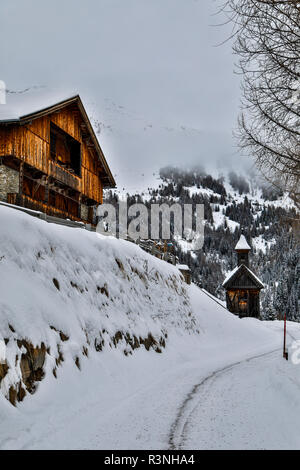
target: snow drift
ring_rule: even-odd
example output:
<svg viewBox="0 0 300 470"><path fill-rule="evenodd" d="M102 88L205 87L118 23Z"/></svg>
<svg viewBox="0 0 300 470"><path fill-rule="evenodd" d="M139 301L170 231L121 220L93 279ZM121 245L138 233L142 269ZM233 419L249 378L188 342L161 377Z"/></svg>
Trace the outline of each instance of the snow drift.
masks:
<svg viewBox="0 0 300 470"><path fill-rule="evenodd" d="M0 214L0 339L6 342L6 362L0 366L0 390L13 404L22 400L28 392L34 392L38 381L51 372L57 378L58 368L71 361L80 369L83 358L88 357L90 350L117 349L129 356L140 347L161 353L168 341L168 335L173 329L179 333L199 333L199 325L191 311L190 302L182 276L176 268L144 252L137 246L128 242L105 237L92 232L49 224L12 209L1 206Z"/></svg>

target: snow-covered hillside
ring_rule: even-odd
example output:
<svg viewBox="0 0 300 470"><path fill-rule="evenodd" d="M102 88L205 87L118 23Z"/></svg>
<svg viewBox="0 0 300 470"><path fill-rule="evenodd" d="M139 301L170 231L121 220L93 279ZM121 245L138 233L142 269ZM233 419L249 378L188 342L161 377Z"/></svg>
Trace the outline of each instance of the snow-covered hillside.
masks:
<svg viewBox="0 0 300 470"><path fill-rule="evenodd" d="M264 354L273 361L275 372L268 372L269 381L275 379L277 360L282 374L289 374L295 383L289 386L289 393L298 408L298 367L283 362L281 356L282 322L262 322L252 319L239 320L195 285L187 286L176 268L145 253L133 244L104 237L82 230L53 225L5 207L0 207L0 339L5 340L7 348L6 363L0 366L1 387L0 402L0 449L74 448L119 449L180 448L187 442L194 442L196 434L212 424L208 415L200 430L194 425L192 433L186 434L190 420L190 407L194 408L202 381L219 371ZM289 322L288 332L300 339L299 326ZM277 442L278 428L264 444L268 447ZM211 448L218 447L221 441L211 439ZM268 416L275 414L271 404L268 409ZM265 374L263 361L258 374ZM282 441L283 447L288 447L288 439ZM12 406L7 397L17 405Z"/></svg>
<svg viewBox="0 0 300 470"><path fill-rule="evenodd" d="M189 300L181 274L176 268L145 253L135 245L128 242L111 239L84 230L68 228L46 223L9 208L1 206L0 211L0 269L1 273L0 296L0 338L6 342L8 369L2 370L1 391L13 401L23 398L24 393L35 390L35 381L50 373L59 376L65 362L71 361L81 368L89 355L90 350L117 349L127 356L141 346L161 353L168 341L168 336L174 329L178 334L189 333L198 334L199 325L192 314Z"/></svg>
<svg viewBox="0 0 300 470"><path fill-rule="evenodd" d="M262 280L265 286L261 296L263 318L267 319L282 318L282 314L285 310L289 319L300 321L300 284L299 280L300 266L300 244L292 225L296 212L293 202L288 196L267 185L253 173L246 175L233 172L222 175L210 175L200 168L185 169L170 167L161 168L159 174L154 175L151 186L142 188L142 178L136 182L136 191L131 187L107 193L107 202L116 203L119 197L123 201L126 197L129 206L136 202L144 202L150 212L150 204L191 204L204 204L205 228L204 245L201 251L194 251L195 244L193 239L189 241L176 236L173 240L180 263L189 265L194 282L200 284L211 293L224 300L224 291L222 285L225 278L236 266L234 247L243 231L251 247L250 262L253 270Z"/></svg>

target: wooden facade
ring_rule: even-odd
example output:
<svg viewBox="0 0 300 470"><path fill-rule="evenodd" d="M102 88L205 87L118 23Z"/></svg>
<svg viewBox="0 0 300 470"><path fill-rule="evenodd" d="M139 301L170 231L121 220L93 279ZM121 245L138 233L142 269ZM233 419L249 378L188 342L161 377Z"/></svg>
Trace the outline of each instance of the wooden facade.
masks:
<svg viewBox="0 0 300 470"><path fill-rule="evenodd" d="M253 280L250 274L242 269L237 271L235 278L226 284L226 302L228 310L233 313L237 314L241 317L252 317L259 318L260 314L260 305L259 298L261 286Z"/></svg>
<svg viewBox="0 0 300 470"><path fill-rule="evenodd" d="M183 276L186 283L190 285L191 283L191 273L190 268L186 265L177 265L177 267Z"/></svg>
<svg viewBox="0 0 300 470"><path fill-rule="evenodd" d="M249 267L249 261L248 257L250 249L245 247L239 248L240 240L237 245L236 250L238 257L238 265L227 278L222 285L226 290L226 299L227 309L231 312L242 317L251 317L260 318L260 302L259 298L260 294L260 290L264 287L261 282Z"/></svg>
<svg viewBox="0 0 300 470"><path fill-rule="evenodd" d="M18 172L19 178L19 186L17 191L7 193L7 202L43 211L51 215L92 223L95 222L95 207L102 203L104 187L115 187L115 182L89 120L79 96L75 96L45 109L14 119L0 121L0 164Z"/></svg>

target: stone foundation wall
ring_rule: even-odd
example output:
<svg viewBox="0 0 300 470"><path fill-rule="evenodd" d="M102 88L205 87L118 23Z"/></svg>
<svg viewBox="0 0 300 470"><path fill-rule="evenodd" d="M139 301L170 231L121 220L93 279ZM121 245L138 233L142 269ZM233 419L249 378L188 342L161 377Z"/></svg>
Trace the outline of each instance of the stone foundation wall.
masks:
<svg viewBox="0 0 300 470"><path fill-rule="evenodd" d="M87 221L88 219L88 211L89 207L84 204L81 204L80 211L81 219Z"/></svg>
<svg viewBox="0 0 300 470"><path fill-rule="evenodd" d="M7 193L18 193L19 191L19 172L8 167L3 164L0 164L0 200L7 202Z"/></svg>
<svg viewBox="0 0 300 470"><path fill-rule="evenodd" d="M97 205L93 206L93 218L92 223L95 224L97 223L97 206L95 206Z"/></svg>

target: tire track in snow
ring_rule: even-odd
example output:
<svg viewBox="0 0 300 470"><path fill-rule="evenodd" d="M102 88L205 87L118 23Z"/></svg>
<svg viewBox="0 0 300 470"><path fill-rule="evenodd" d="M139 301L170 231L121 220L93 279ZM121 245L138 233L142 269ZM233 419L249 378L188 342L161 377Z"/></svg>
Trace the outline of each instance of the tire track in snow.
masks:
<svg viewBox="0 0 300 470"><path fill-rule="evenodd" d="M171 427L168 442L168 446L169 450L184 450L184 444L188 426L191 416L200 403L201 397L200 393L203 386L212 381L211 385L217 380L218 376L222 375L244 363L270 355L281 350L281 347L268 352L256 355L246 359L228 365L215 371L201 381L193 387L184 400L179 409L176 417Z"/></svg>

